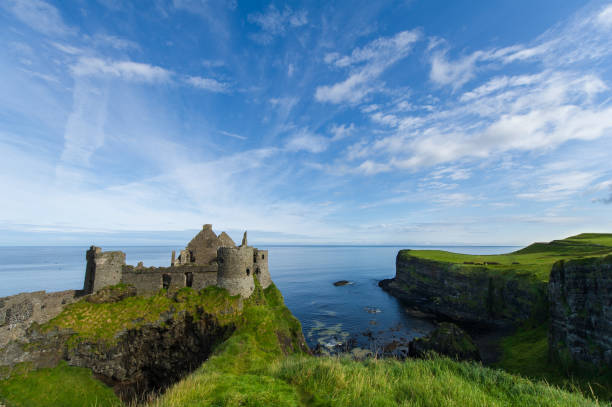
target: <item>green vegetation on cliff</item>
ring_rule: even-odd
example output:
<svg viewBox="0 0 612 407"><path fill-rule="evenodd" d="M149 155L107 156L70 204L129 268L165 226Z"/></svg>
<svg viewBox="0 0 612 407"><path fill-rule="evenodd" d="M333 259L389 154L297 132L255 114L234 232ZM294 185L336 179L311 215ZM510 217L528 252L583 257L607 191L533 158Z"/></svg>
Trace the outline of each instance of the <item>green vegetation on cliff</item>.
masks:
<svg viewBox="0 0 612 407"><path fill-rule="evenodd" d="M133 296L114 302L95 303L87 301L82 301L69 305L55 318L42 326L43 331L48 331L55 328L72 330L76 333L71 339L72 343L84 340L98 340L108 342L112 342L117 334L122 331L157 322L164 313L188 312L197 317L198 308L216 316L220 323L230 323L239 315L239 298L229 296L225 290L215 286L211 286L197 292L189 288L183 288L172 296L167 296L165 290L151 297ZM110 287L114 290L123 290L123 286Z"/></svg>
<svg viewBox="0 0 612 407"><path fill-rule="evenodd" d="M535 243L520 250L511 253L498 255L472 255L433 250L401 250L399 254L400 258L415 257L423 259L453 264L457 270L466 273L489 270L498 274L530 278L544 282L548 281L552 265L559 260L571 259L585 257L603 256L612 253L612 234L604 234L586 233L560 240L555 240L548 243Z"/></svg>
<svg viewBox="0 0 612 407"><path fill-rule="evenodd" d="M149 407L208 406L418 406L589 406L597 404L576 393L570 393L544 383L535 382L476 364L435 357L422 360L374 360L358 361L348 358L310 356L304 343L300 323L285 306L281 293L273 285L264 290L258 284L253 296L243 302L241 311L227 316L236 327L231 337L216 347L212 356L196 370L172 386L162 395L148 403ZM45 328L63 327L75 330L77 338L111 340L114 334L133 322L133 317L153 320L164 312L186 309L197 304L212 307L221 313L226 312L228 303L234 309L234 299L221 290L206 289L199 293L185 289L169 299L164 292L150 298L130 297L115 303L94 304L82 302L68 308ZM118 400L111 398L102 399L101 388L108 397L110 390L83 373L88 371L61 364L53 369L43 369L25 374L15 374L8 380L0 382L0 396L8 406L36 405L41 406L114 406Z"/></svg>
<svg viewBox="0 0 612 407"><path fill-rule="evenodd" d="M5 380L0 380L0 405L6 402L8 407L29 407L34 406L41 407L64 406L69 407L74 406L121 407L121 402L111 389L92 377L90 369L68 366L65 362L61 362L57 367L32 370L26 365L20 365L13 373L11 377Z"/></svg>

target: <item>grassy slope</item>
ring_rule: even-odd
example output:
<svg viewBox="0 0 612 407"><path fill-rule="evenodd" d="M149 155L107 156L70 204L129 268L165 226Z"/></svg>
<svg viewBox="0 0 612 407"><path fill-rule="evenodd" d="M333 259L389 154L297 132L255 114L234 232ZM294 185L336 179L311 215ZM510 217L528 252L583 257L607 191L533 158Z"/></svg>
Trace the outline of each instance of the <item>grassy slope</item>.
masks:
<svg viewBox="0 0 612 407"><path fill-rule="evenodd" d="M93 378L90 369L69 366L64 362L52 369L41 369L33 371L28 370L26 366L20 366L21 372L15 372L9 379L0 381L0 404L5 403L10 407L53 406L81 406L114 407L121 406L121 402L110 388Z"/></svg>
<svg viewBox="0 0 612 407"><path fill-rule="evenodd" d="M399 406L523 406L528 405L551 406L586 406L597 405L579 395L566 392L553 387L473 364L456 362L442 358L427 360L371 360L360 362L346 358L326 357L313 357L302 354L285 355L274 333L277 323L286 324L286 317L290 315L284 306L271 313L264 307L250 307L245 314L246 322L234 335L217 350L215 355L189 376L169 389L164 395L150 403L149 407L208 406ZM264 293L268 306L279 307L283 300L278 291L272 286ZM295 323L291 316L289 327Z"/></svg>
<svg viewBox="0 0 612 407"><path fill-rule="evenodd" d="M403 251L403 255L457 264L459 270L468 272L475 267L481 268L486 267L491 273L512 274L544 282L548 281L552 265L558 260L587 257L602 256L612 253L612 234L594 234L587 233L548 243L536 243L515 252L499 255L465 255L441 251L413 250ZM512 373L519 374L535 379L543 380L568 389L579 390L586 394L594 394L607 400L612 399L612 379L606 375L579 374L574 376L566 367L548 362L548 343L547 338L548 328L546 324L532 325L528 323L513 335L502 340L501 346L503 351L501 359L496 366ZM467 265L463 262L481 263L483 265ZM496 261L499 265L483 264Z"/></svg>
<svg viewBox="0 0 612 407"><path fill-rule="evenodd" d="M402 250L399 256L410 256L449 263L457 264L459 269L468 272L475 268L481 269L484 267L496 273L522 275L526 277L532 277L540 281L548 282L549 276L552 264L559 260L573 258L600 256L612 253L612 234L583 234L560 240L556 240L549 243L535 243L523 249L511 253L498 255L474 255L460 254L443 251L427 250ZM495 262L500 264L494 265L485 263ZM464 264L470 262L475 264Z"/></svg>
<svg viewBox="0 0 612 407"><path fill-rule="evenodd" d="M300 324L285 306L280 292L273 285L264 291L258 287L252 297L244 303L243 311L232 318L237 327L233 335L216 349L214 355L197 370L173 386L163 395L149 403L149 407L176 406L369 406L523 406L528 405L551 406L587 406L595 404L579 395L473 364L455 362L447 359L397 361L393 360L370 360L362 362L341 358L308 356L302 351ZM56 368L14 375L10 380L0 382L0 394L9 399L9 405L64 406L111 406L118 401L112 397L103 400L102 390L109 392L100 383L93 380L86 370L61 365ZM124 326L125 316L147 304L154 314L168 308L152 305L167 301L160 298L135 298L123 300L125 309L117 308L115 313L95 313L96 307L106 311L112 304L84 304L72 306L52 324L72 327L81 329L78 337L97 337L107 340L113 336L109 333ZM208 295L185 291L188 305L202 295L201 301L223 304L220 298L232 299L221 291L208 290ZM106 331L89 327L92 322L108 324ZM169 299L170 307L184 307Z"/></svg>

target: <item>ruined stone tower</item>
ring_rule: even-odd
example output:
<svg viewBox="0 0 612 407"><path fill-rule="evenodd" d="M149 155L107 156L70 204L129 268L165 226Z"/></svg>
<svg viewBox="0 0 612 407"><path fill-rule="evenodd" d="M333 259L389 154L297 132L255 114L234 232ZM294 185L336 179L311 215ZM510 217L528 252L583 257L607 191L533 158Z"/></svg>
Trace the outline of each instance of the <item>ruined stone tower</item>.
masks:
<svg viewBox="0 0 612 407"><path fill-rule="evenodd" d="M99 247L91 246L86 255L87 264L84 285L84 291L88 293L94 292L106 286L113 285L120 283L122 278L122 271L126 258L125 253L119 251L105 252Z"/></svg>
<svg viewBox="0 0 612 407"><path fill-rule="evenodd" d="M271 281L270 275L268 269L268 253L264 250L259 250L247 245L246 231L240 247L220 247L217 252L218 271L217 284L219 287L227 289L231 295L235 295L239 294L243 297L249 297L254 290L254 283L253 276L257 277L261 285L266 288L270 285Z"/></svg>
<svg viewBox="0 0 612 407"><path fill-rule="evenodd" d="M210 224L205 224L203 228L180 253L178 257L172 251L170 267L145 267L140 261L136 267L126 264L126 255L122 251L104 252L99 247L91 246L86 255L87 261L84 288L85 293L93 293L105 287L121 283L133 286L139 295L152 294L162 289L173 290L188 287L198 290L213 285L217 285L228 290L231 295L250 296L254 290L254 276L265 289L272 283L268 268L268 252L247 245L247 235L245 231L241 247L236 247L232 239L224 231L218 236L214 233Z"/></svg>

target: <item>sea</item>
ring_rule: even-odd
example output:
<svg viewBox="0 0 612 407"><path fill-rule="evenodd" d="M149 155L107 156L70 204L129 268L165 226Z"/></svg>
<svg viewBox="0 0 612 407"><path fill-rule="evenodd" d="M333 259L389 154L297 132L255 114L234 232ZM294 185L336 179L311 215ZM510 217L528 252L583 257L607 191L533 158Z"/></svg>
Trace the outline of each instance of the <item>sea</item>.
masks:
<svg viewBox="0 0 612 407"><path fill-rule="evenodd" d="M350 342L352 348L374 351L385 343L396 341L404 343L416 337L427 335L434 327L433 322L417 315L378 286L380 279L391 278L395 275L395 259L399 250L404 248L444 250L468 254L498 254L517 250L513 246L274 246L258 245L259 248L269 250L269 268L273 281L283 294L287 306L301 322L305 338L311 348L335 350ZM69 246L8 247L0 247L0 297L41 290L56 291L82 288L86 263L85 254L87 247ZM104 247L104 250L121 250L125 252L128 264L137 264L140 260L147 266L169 266L172 251L181 248L170 246L124 246L120 247ZM340 280L348 280L349 284L337 287L333 283Z"/></svg>

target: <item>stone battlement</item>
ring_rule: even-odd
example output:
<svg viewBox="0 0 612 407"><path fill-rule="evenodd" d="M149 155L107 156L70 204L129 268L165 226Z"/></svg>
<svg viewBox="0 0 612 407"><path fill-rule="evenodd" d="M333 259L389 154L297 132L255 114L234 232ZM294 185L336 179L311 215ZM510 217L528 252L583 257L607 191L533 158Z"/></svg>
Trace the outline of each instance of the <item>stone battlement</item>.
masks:
<svg viewBox="0 0 612 407"><path fill-rule="evenodd" d="M254 289L253 276L257 277L261 285L266 289L271 283L268 267L268 252L247 245L247 235L245 231L241 246L237 247L230 237L223 231L218 237L212 229L212 225L206 224L203 228L178 255L172 251L170 267L144 267L141 262L136 266L127 265L125 253L119 251L105 252L99 247L91 246L86 255L87 263L84 289L85 293L93 293L107 286L123 283L134 286L138 295L155 293L161 289L176 289L184 287L191 287L197 290L213 285L227 289L231 295L239 294L243 297L249 297Z"/></svg>

